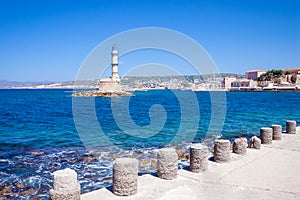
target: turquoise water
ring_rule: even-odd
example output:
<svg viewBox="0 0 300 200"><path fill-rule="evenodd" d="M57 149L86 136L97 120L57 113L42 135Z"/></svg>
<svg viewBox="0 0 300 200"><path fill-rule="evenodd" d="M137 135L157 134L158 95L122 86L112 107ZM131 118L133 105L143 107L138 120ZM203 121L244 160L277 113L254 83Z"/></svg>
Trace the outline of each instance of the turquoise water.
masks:
<svg viewBox="0 0 300 200"><path fill-rule="evenodd" d="M47 199L49 190L52 186L52 173L56 170L69 167L77 171L83 193L111 185L111 178L112 157L117 154L126 156L134 154L140 159L147 159L155 157L155 150L160 147L171 145L184 150L192 142L204 142L211 146L215 137L233 138L242 135L249 136L258 134L260 127L281 124L285 130L285 120L290 119L300 121L300 93L286 92L233 92L229 93L213 92L201 92L161 90L157 90L146 92L136 92L134 97L102 98L81 98L73 99L73 102L83 102L77 115L73 117L71 90L0 90L0 187L11 188L11 193L4 197L9 198L30 198L37 196L43 199ZM94 110L84 104L93 101L95 102L96 121L104 134L99 135L99 130L93 126L93 122L88 115ZM94 142L92 149L83 139L87 133L88 138ZM140 169L142 173L148 173L152 170L146 167ZM111 104L116 105L118 110L111 110ZM149 114L150 107L158 109ZM41 155L33 155L32 152L40 152ZM75 124L74 119L83 119L80 121ZM212 122L212 116L218 120ZM21 183L25 185L21 187L16 185ZM146 137L151 132L157 133ZM84 129L84 133L79 131L80 129ZM210 99L215 98L215 102ZM152 105L161 105L156 107ZM115 119L119 119L120 123Z"/></svg>

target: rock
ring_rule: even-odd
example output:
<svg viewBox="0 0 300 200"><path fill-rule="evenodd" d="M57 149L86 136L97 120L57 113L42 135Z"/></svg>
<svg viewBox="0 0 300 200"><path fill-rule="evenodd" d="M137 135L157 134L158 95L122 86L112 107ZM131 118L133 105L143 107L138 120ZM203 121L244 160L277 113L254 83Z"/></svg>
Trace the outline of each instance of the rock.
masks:
<svg viewBox="0 0 300 200"><path fill-rule="evenodd" d="M113 179L112 177L107 177L105 178L101 181L108 183L112 183Z"/></svg>
<svg viewBox="0 0 300 200"><path fill-rule="evenodd" d="M158 177L164 179L171 180L177 177L178 167L178 155L175 150L176 149L170 148L162 148L164 149L159 149L157 155L157 173Z"/></svg>
<svg viewBox="0 0 300 200"><path fill-rule="evenodd" d="M30 155L35 156L40 155L44 155L44 152L31 152Z"/></svg>
<svg viewBox="0 0 300 200"><path fill-rule="evenodd" d="M16 186L18 188L24 188L26 186L22 183L17 183Z"/></svg>
<svg viewBox="0 0 300 200"><path fill-rule="evenodd" d="M175 150L178 156L178 160L180 160L186 156L184 156L185 152L184 151L178 150L177 149Z"/></svg>
<svg viewBox="0 0 300 200"><path fill-rule="evenodd" d="M253 136L249 141L249 148L251 148L260 149L261 147L261 141L257 136Z"/></svg>
<svg viewBox="0 0 300 200"><path fill-rule="evenodd" d="M214 161L220 163L229 162L230 160L230 142L229 140L219 139L215 141L214 150Z"/></svg>
<svg viewBox="0 0 300 200"><path fill-rule="evenodd" d="M115 160L120 157L118 154L113 154L112 159Z"/></svg>
<svg viewBox="0 0 300 200"><path fill-rule="evenodd" d="M137 153L135 150L135 153L134 151L130 157L132 158L136 158L144 154L145 153L138 151Z"/></svg>
<svg viewBox="0 0 300 200"><path fill-rule="evenodd" d="M85 158L84 156L83 161L89 163L94 161L98 159L97 158L89 156L86 157Z"/></svg>
<svg viewBox="0 0 300 200"><path fill-rule="evenodd" d="M189 160L190 156L187 152L180 150L176 150L176 152L178 156L178 160Z"/></svg>
<svg viewBox="0 0 300 200"><path fill-rule="evenodd" d="M128 92L122 91L105 91L95 90L91 90L93 91L89 91L73 93L72 96L77 97L97 97L95 96L102 97L109 97L126 96L134 96L134 94Z"/></svg>
<svg viewBox="0 0 300 200"><path fill-rule="evenodd" d="M157 161L155 160L151 160L151 168L153 169L157 169Z"/></svg>
<svg viewBox="0 0 300 200"><path fill-rule="evenodd" d="M20 195L25 196L32 195L35 191L35 189L34 188L30 188L28 189L23 191L19 193Z"/></svg>
<svg viewBox="0 0 300 200"><path fill-rule="evenodd" d="M149 164L150 162L150 160L146 159L148 160L141 160L140 162L140 166L145 166Z"/></svg>
<svg viewBox="0 0 300 200"><path fill-rule="evenodd" d="M6 195L12 194L13 193L11 188L2 188L4 189L0 190L0 197Z"/></svg>
<svg viewBox="0 0 300 200"><path fill-rule="evenodd" d="M114 161L113 170L113 192L115 195L122 196L128 196L136 194L137 193L138 165L138 160L134 158L119 158Z"/></svg>
<svg viewBox="0 0 300 200"><path fill-rule="evenodd" d="M67 160L67 162L72 164L77 162L77 159L75 158L71 158L73 159Z"/></svg>
<svg viewBox="0 0 300 200"><path fill-rule="evenodd" d="M247 144L247 139L245 138L240 137L240 138L235 139L233 143L233 153L240 154L246 154L248 143Z"/></svg>

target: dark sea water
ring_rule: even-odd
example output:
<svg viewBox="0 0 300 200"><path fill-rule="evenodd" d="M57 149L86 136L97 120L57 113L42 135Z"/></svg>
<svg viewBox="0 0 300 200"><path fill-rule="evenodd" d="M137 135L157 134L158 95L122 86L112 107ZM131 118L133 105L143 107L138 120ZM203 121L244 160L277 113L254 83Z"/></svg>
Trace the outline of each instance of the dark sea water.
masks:
<svg viewBox="0 0 300 200"><path fill-rule="evenodd" d="M48 199L48 192L52 187L52 175L54 171L68 167L77 171L80 184L83 193L111 185L112 164L113 158L120 156L131 156L143 160L154 158L157 148L168 146L187 151L188 145L194 142L202 142L211 146L215 137L222 137L232 139L241 135L248 137L258 134L260 127L281 124L285 130L285 121L291 119L300 122L300 93L294 92L229 92L202 92L159 90L155 90L147 92L136 92L134 97L99 98L81 97L72 98L72 90L0 90L0 198L11 199L31 199L35 197L42 199ZM140 173L148 173L156 171L147 164L140 167ZM92 117L91 113L95 113L96 118ZM182 160L181 167L186 164ZM90 105L91 101L95 105Z"/></svg>

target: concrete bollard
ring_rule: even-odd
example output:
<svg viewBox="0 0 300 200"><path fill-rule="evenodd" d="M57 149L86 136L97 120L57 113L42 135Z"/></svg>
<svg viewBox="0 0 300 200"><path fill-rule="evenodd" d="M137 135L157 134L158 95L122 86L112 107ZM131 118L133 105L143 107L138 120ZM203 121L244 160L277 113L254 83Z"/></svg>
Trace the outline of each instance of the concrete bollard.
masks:
<svg viewBox="0 0 300 200"><path fill-rule="evenodd" d="M215 141L214 150L214 161L220 163L229 162L230 160L230 141L228 140L220 139Z"/></svg>
<svg viewBox="0 0 300 200"><path fill-rule="evenodd" d="M208 147L204 145L199 144L195 144L190 147L190 171L193 172L197 173L202 172L207 170L208 166Z"/></svg>
<svg viewBox="0 0 300 200"><path fill-rule="evenodd" d="M261 140L256 136L254 136L250 138L249 143L249 148L251 148L260 149L261 147Z"/></svg>
<svg viewBox="0 0 300 200"><path fill-rule="evenodd" d="M50 190L50 199L53 200L80 200L80 186L78 182L77 181L77 174L74 170L67 168L66 169L60 170L54 172L54 178L53 189Z"/></svg>
<svg viewBox="0 0 300 200"><path fill-rule="evenodd" d="M113 170L113 192L115 195L122 196L128 196L133 195L137 193L138 175L138 160L134 158L118 158L114 161Z"/></svg>
<svg viewBox="0 0 300 200"><path fill-rule="evenodd" d="M275 140L281 140L282 134L282 126L280 125L273 125L271 126L272 130L272 139Z"/></svg>
<svg viewBox="0 0 300 200"><path fill-rule="evenodd" d="M157 155L157 176L160 178L164 179L171 180L177 177L178 167L178 155L175 150L176 149L168 148L162 148L164 149L159 149Z"/></svg>
<svg viewBox="0 0 300 200"><path fill-rule="evenodd" d="M286 122L286 133L289 134L296 134L296 121L288 120Z"/></svg>
<svg viewBox="0 0 300 200"><path fill-rule="evenodd" d="M248 142L247 144L247 139L245 138L240 137L240 138L235 139L233 143L233 152L237 154L246 154L247 150Z"/></svg>
<svg viewBox="0 0 300 200"><path fill-rule="evenodd" d="M260 129L260 133L261 143L264 144L272 144L272 132L273 132L272 128L266 127L264 127Z"/></svg>

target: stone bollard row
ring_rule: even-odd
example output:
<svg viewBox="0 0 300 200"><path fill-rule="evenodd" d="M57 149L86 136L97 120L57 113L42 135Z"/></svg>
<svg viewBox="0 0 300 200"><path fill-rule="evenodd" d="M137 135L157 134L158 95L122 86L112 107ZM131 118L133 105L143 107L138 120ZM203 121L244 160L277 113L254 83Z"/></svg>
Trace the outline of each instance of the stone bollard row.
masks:
<svg viewBox="0 0 300 200"><path fill-rule="evenodd" d="M264 127L260 129L260 133L261 143L264 144L272 144L272 136L273 132L272 128L266 127Z"/></svg>
<svg viewBox="0 0 300 200"><path fill-rule="evenodd" d="M286 123L286 133L289 134L296 134L296 121L291 120L287 120Z"/></svg>
<svg viewBox="0 0 300 200"><path fill-rule="evenodd" d="M138 160L134 158L117 158L114 163L113 168L113 192L115 195L122 196L128 196L133 195L137 193L138 177Z"/></svg>
<svg viewBox="0 0 300 200"><path fill-rule="evenodd" d="M282 126L280 125L273 125L271 126L272 130L272 139L275 140L281 140L282 134Z"/></svg>
<svg viewBox="0 0 300 200"><path fill-rule="evenodd" d="M245 138L240 137L240 138L235 139L233 143L233 152L237 154L246 154L247 150L248 142L247 144L247 139Z"/></svg>
<svg viewBox="0 0 300 200"><path fill-rule="evenodd" d="M196 173L203 172L207 170L208 166L208 147L204 145L199 144L195 144L190 147L190 171Z"/></svg>
<svg viewBox="0 0 300 200"><path fill-rule="evenodd" d="M77 174L74 170L67 168L66 169L60 170L54 172L54 178L53 189L50 190L50 199L53 200L79 200L80 198L80 186L78 182L77 181Z"/></svg>
<svg viewBox="0 0 300 200"><path fill-rule="evenodd" d="M178 155L175 150L176 149L170 148L162 148L164 149L159 149L157 155L157 176L160 178L164 179L171 180L177 177L178 167Z"/></svg>
<svg viewBox="0 0 300 200"><path fill-rule="evenodd" d="M214 161L220 163L229 162L230 160L230 141L228 140L220 139L215 141L214 150Z"/></svg>

